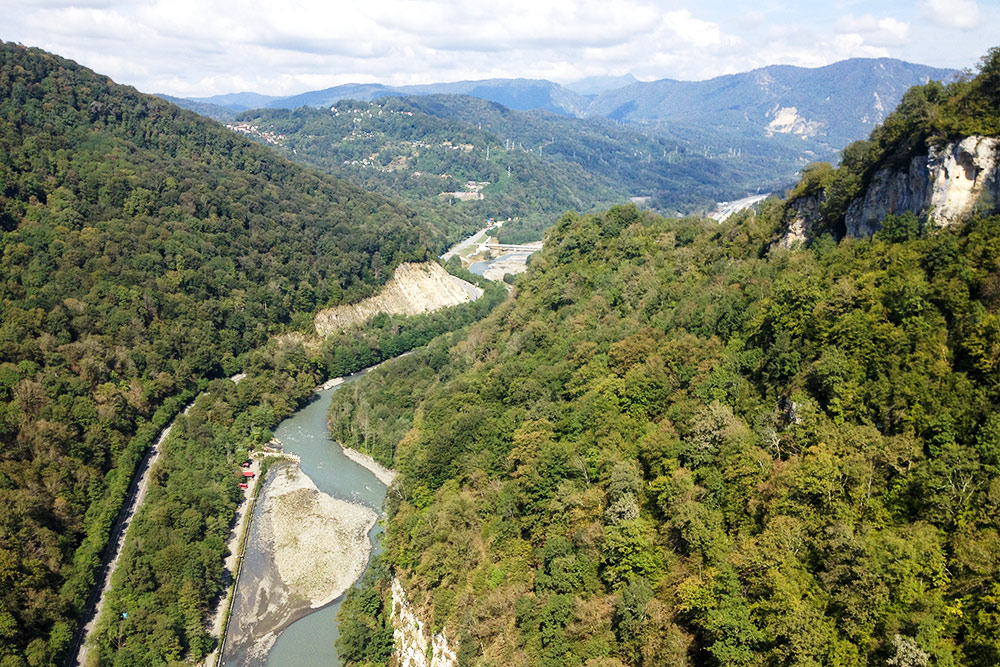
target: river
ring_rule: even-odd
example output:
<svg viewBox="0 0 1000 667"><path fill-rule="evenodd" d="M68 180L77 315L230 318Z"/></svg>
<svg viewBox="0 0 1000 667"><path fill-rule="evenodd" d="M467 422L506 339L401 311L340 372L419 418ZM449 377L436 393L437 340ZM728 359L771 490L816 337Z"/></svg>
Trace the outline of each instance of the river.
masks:
<svg viewBox="0 0 1000 667"><path fill-rule="evenodd" d="M381 517L387 487L369 470L346 456L341 446L329 436L327 413L333 392L364 375L368 371L362 371L344 379L343 383L318 391L316 398L280 424L273 434L283 443L285 452L300 457L299 469L314 483L318 490L335 498L370 507ZM291 615L278 617L295 619L281 631L264 659L248 657L245 637L232 621L227 629L226 647L222 659L222 665L248 664L267 667L335 667L339 662L334 643L338 635L336 616L342 601L343 596L316 610L290 610ZM259 502L255 511L239 584L235 592L233 616L251 618L260 613L261 596L253 584L261 576L267 580L271 559L262 544L257 528L259 515L264 504ZM484 238L489 228L479 231L446 253L445 258ZM373 556L380 552L381 525L376 524L369 533ZM524 265L527 254L522 258L513 255L503 258ZM279 629L286 620L271 626ZM270 487L265 481L264 492Z"/></svg>
<svg viewBox="0 0 1000 667"><path fill-rule="evenodd" d="M468 268L471 273L485 277L491 280L502 280L505 273L519 274L527 270L527 262L532 252L510 252L493 259L485 260L472 263Z"/></svg>
<svg viewBox="0 0 1000 667"><path fill-rule="evenodd" d="M315 399L280 424L274 434L285 445L285 451L301 457L300 468L322 492L343 500L368 506L381 515L386 488L369 470L346 457L340 445L329 437L326 414L333 393L344 385L320 391ZM338 635L335 618L342 600L342 596L326 606L307 613L284 629L268 654L265 663L267 667L330 667L339 664L334 642ZM260 566L264 557L251 539L240 584L245 578L253 580L245 570ZM377 524L368 534L373 543L373 554L377 553L382 527ZM363 372L345 379L345 384L360 378ZM237 606L242 601L237 590Z"/></svg>
<svg viewBox="0 0 1000 667"><path fill-rule="evenodd" d="M468 270L473 274L482 276L490 280L501 281L507 273L516 274L526 271L529 256L535 251L516 250L493 259L489 259L473 262L468 266ZM439 257L445 261L456 255L460 256L464 263L470 263L470 255L489 254L485 246L489 238L489 231L498 228L498 225L491 225L478 231L474 234L458 243ZM479 247L472 252L462 255L462 251L475 246Z"/></svg>

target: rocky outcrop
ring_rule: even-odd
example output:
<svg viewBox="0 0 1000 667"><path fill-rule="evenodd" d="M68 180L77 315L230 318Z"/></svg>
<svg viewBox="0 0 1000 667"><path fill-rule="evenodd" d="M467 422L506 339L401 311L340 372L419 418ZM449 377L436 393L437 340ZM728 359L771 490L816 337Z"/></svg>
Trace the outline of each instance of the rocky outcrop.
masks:
<svg viewBox="0 0 1000 667"><path fill-rule="evenodd" d="M810 121L800 116L796 107L780 107L776 105L768 115L772 119L766 128L768 136L772 136L776 132L781 133L794 134L803 138L813 137L821 132L824 124L820 122Z"/></svg>
<svg viewBox="0 0 1000 667"><path fill-rule="evenodd" d="M317 333L323 335L334 333L351 325L365 321L379 313L414 315L474 300L483 294L481 289L450 274L436 262L421 263L405 263L398 266L391 280L374 296L355 304L343 305L321 311L316 316L314 322Z"/></svg>
<svg viewBox="0 0 1000 667"><path fill-rule="evenodd" d="M911 212L927 222L929 227L946 227L976 212L991 213L1000 210L1000 176L998 170L1000 139L975 135L939 148L932 148L928 154L912 158L905 167L889 167L878 170L874 175L864 195L852 202L844 219L848 236L870 236L880 229L887 215Z"/></svg>
<svg viewBox="0 0 1000 667"><path fill-rule="evenodd" d="M392 612L391 619L394 630L394 651L399 667L455 667L457 663L457 655L449 648L447 638L444 631L436 634L428 641L423 622L417 616L409 602L398 578L392 577Z"/></svg>
<svg viewBox="0 0 1000 667"><path fill-rule="evenodd" d="M814 224L820 217L819 208L821 199L819 195L800 196L788 202L786 213L786 233L775 243L779 248L791 249L803 245L811 235Z"/></svg>

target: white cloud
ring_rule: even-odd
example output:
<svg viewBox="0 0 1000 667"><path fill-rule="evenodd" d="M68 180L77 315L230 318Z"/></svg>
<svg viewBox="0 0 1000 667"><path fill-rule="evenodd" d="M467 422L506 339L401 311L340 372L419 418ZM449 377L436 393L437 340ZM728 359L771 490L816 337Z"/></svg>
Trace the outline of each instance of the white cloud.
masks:
<svg viewBox="0 0 1000 667"><path fill-rule="evenodd" d="M906 43L910 35L910 28L909 24L890 17L877 18L869 13L858 17L848 14L837 20L836 31L840 34L853 34L862 36L865 43L877 46L899 45Z"/></svg>
<svg viewBox="0 0 1000 667"><path fill-rule="evenodd" d="M250 89L272 94L289 94L351 82L402 84L499 77L527 77L569 81L592 75L631 73L643 79L701 79L778 63L817 67L847 57L913 54L917 44L927 45L923 62L940 65L941 50L932 48L926 31L941 30L928 20L908 25L917 10L900 2L897 10L878 17L865 13L865 3L840 0L842 10L819 10L785 0L514 0L495 4L475 0L285 0L279 4L270 0L0 0L0 38L36 45L71 58L142 90L191 97ZM970 0L949 0L949 20L965 26L977 8ZM989 45L963 45L970 66ZM938 0L929 1L923 11L940 10Z"/></svg>
<svg viewBox="0 0 1000 667"><path fill-rule="evenodd" d="M753 9L742 13L735 19L738 25L745 29L754 29L760 26L765 22L767 15L758 9Z"/></svg>
<svg viewBox="0 0 1000 667"><path fill-rule="evenodd" d="M675 40L679 40L684 44L702 48L719 45L727 40L717 24L696 18L692 14L689 10L684 9L666 13L663 18L663 23L661 27L662 33L666 33Z"/></svg>
<svg viewBox="0 0 1000 667"><path fill-rule="evenodd" d="M928 0L920 5L921 12L937 24L947 27L968 30L977 27L980 17L980 10L975 0Z"/></svg>

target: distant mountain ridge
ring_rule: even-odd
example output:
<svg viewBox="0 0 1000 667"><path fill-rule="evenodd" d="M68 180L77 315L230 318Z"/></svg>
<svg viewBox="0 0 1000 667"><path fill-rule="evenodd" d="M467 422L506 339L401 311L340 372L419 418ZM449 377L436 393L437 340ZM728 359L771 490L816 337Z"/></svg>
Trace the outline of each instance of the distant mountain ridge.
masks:
<svg viewBox="0 0 1000 667"><path fill-rule="evenodd" d="M196 100L175 97L163 94L158 94L157 97L174 104L180 107L221 122L226 122L234 119L239 112L229 107L207 102L200 102Z"/></svg>
<svg viewBox="0 0 1000 667"><path fill-rule="evenodd" d="M753 130L766 134L789 133L808 138L817 138L837 149L868 134L896 106L908 88L935 80L949 81L958 71L913 64L893 59L850 59L819 68L807 68L777 65L700 82L664 80L647 83L638 83L599 95L588 107L588 115L633 122L693 122Z"/></svg>
<svg viewBox="0 0 1000 667"><path fill-rule="evenodd" d="M463 124L467 130L492 132L500 145L533 151L538 158L576 164L600 181L611 178L617 191L653 198L647 204L664 211L687 212L705 208L709 201L735 200L747 195L782 190L794 183L797 173L810 162L837 160L839 152L854 140L866 138L909 88L932 80L951 79L957 72L889 59L853 59L814 69L779 65L698 82L668 81L640 82L631 77L594 77L571 84L578 92L550 81L527 79L497 79L395 87L376 83L343 85L284 98L258 98L274 110L307 107L328 110L347 100L384 105L390 97L417 113L401 129L409 142L436 132L436 119ZM241 94L199 100L189 107L224 122L254 98ZM282 120L253 112L239 119L259 123L261 131L289 134ZM342 134L323 138L322 159L361 147L340 146ZM339 157L362 162L376 153L386 163L385 145L365 140L367 153ZM300 152L315 139L301 136L290 139ZM350 175L372 188L374 171ZM289 158L309 162L318 156L289 150ZM396 188L401 173L397 169L389 179ZM499 181L494 177L477 176L471 180Z"/></svg>
<svg viewBox="0 0 1000 667"><path fill-rule="evenodd" d="M630 73L619 76L595 76L587 77L565 85L565 87L571 90L584 95L598 95L613 90L619 89L640 81Z"/></svg>
<svg viewBox="0 0 1000 667"><path fill-rule="evenodd" d="M286 99L280 96L274 96L251 92L242 92L238 93L231 93L204 98L189 98L194 101L212 104L225 107L235 111L243 111L255 108L262 108L277 100Z"/></svg>
<svg viewBox="0 0 1000 667"><path fill-rule="evenodd" d="M369 101L388 96L440 94L461 94L495 102L516 110L541 110L574 117L606 117L620 122L689 124L722 128L728 135L771 136L780 132L813 139L835 151L855 139L864 137L894 108L908 88L934 80L949 80L959 73L955 70L931 67L888 58L868 59L855 58L816 68L776 65L695 82L665 79L649 82L637 81L630 74L623 77L591 77L566 86L540 79L495 79L392 87L384 84L347 84L292 96L275 98L246 93L199 98L193 100L244 112L255 99L261 108L328 107L343 99Z"/></svg>
<svg viewBox="0 0 1000 667"><path fill-rule="evenodd" d="M550 81L518 78L465 81L404 86L390 86L378 83L360 84L352 83L286 97L270 98L260 95L261 103L256 108L283 108L294 109L302 106L329 107L341 100L348 99L368 102L382 97L393 96L446 94L460 94L496 102L516 110L538 109L564 115L583 116L590 102L588 97ZM252 107L246 106L247 99L244 94L226 95L193 99L197 102L214 104L238 111L244 111Z"/></svg>

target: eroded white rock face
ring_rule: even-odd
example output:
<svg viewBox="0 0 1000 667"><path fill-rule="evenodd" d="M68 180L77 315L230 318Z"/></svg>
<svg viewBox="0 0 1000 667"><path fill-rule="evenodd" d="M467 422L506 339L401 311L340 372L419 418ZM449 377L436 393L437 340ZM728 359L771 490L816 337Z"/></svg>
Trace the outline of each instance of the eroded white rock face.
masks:
<svg viewBox="0 0 1000 667"><path fill-rule="evenodd" d="M355 304L343 305L321 311L315 316L314 323L317 333L322 336L332 334L353 324L366 321L379 313L413 315L424 313L470 301L482 295L484 290L451 275L442 267L434 262L400 264L396 269L391 280L375 295Z"/></svg>
<svg viewBox="0 0 1000 667"><path fill-rule="evenodd" d="M776 242L776 246L787 249L792 249L804 245L812 233L813 222L819 217L820 198L815 195L811 195L798 198L790 202L785 234Z"/></svg>
<svg viewBox="0 0 1000 667"><path fill-rule="evenodd" d="M776 132L794 134L803 138L815 136L822 128L823 124L816 121L810 121L800 116L796 107L776 107L771 113L772 120L767 127L769 137Z"/></svg>
<svg viewBox="0 0 1000 667"><path fill-rule="evenodd" d="M969 136L955 146L950 145L938 152L932 151L928 161L928 168L931 172L931 183L929 220L938 226L945 226L973 212L976 206L981 203L990 210L995 210L1000 202L1000 194L997 170L1000 139L992 137Z"/></svg>
<svg viewBox="0 0 1000 667"><path fill-rule="evenodd" d="M423 623L414 612L398 578L392 577L392 611L391 620L394 630L394 651L400 667L455 667L457 663L457 655L449 648L447 638L444 631L434 635L430 641L430 657L428 662L428 642Z"/></svg>
<svg viewBox="0 0 1000 667"><path fill-rule="evenodd" d="M881 228L886 215L911 212L926 220L930 227L946 227L978 211L990 213L1000 210L1000 179L998 175L1000 139L975 135L930 151L928 155L913 157L906 168L885 168L876 172L863 198L858 198L850 205L845 220L847 234L851 236L870 236Z"/></svg>

